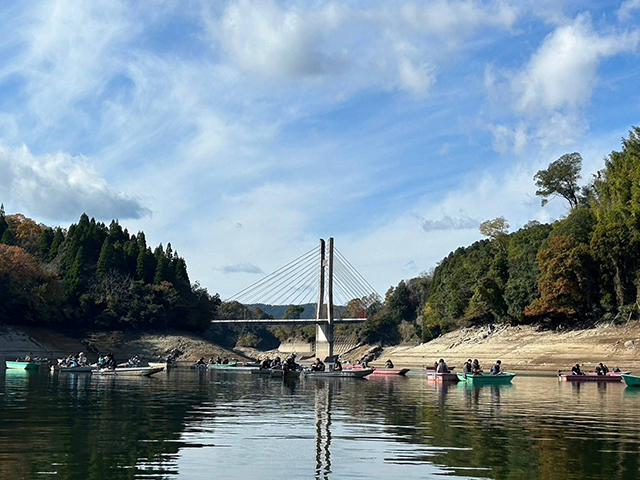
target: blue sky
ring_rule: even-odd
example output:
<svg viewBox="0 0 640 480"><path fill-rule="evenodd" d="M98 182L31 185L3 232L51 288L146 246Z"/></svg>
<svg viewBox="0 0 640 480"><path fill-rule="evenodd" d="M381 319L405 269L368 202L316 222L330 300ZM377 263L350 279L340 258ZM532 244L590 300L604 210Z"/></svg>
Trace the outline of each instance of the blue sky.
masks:
<svg viewBox="0 0 640 480"><path fill-rule="evenodd" d="M46 223L66 226L83 212L105 221L116 218L131 231L144 230L153 243L169 241L187 260L192 279L227 297L315 245L319 237L335 236L338 247L380 292L433 266L450 251L479 239L478 222L503 214L515 229L530 220L551 221L566 211L559 199L541 208L531 176L564 153L579 151L584 157L584 180L603 166L603 158L640 119L640 0L611 1L489 0L286 2L241 0L226 2L182 1L130 2L114 1L5 2L0 8L0 198L9 213L19 212Z"/></svg>

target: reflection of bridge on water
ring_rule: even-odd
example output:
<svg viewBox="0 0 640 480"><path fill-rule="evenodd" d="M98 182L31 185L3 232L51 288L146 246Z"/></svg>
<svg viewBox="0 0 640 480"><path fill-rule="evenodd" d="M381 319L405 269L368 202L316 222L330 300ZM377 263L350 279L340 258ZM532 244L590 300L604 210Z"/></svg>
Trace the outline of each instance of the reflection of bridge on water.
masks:
<svg viewBox="0 0 640 480"><path fill-rule="evenodd" d="M315 385L315 436L316 458L315 480L328 480L331 469L331 459L330 455L331 435L330 427L331 425L331 414L332 386L331 382L318 382Z"/></svg>

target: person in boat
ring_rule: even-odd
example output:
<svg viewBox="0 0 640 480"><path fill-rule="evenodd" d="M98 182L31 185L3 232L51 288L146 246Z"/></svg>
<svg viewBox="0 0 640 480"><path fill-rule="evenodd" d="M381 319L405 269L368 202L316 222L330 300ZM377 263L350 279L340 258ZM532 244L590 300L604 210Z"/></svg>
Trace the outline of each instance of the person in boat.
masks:
<svg viewBox="0 0 640 480"><path fill-rule="evenodd" d="M225 365L229 364L229 359L226 357L225 357L222 362L222 364L226 364Z"/></svg>
<svg viewBox="0 0 640 480"><path fill-rule="evenodd" d="M203 358L202 356L196 363L195 365L198 366L202 366L206 365L204 356Z"/></svg>
<svg viewBox="0 0 640 480"><path fill-rule="evenodd" d="M436 369L436 373L449 373L450 371L445 361L441 358L438 362L438 365Z"/></svg>
<svg viewBox="0 0 640 480"><path fill-rule="evenodd" d="M579 364L575 364L572 368L571 370L571 374L574 375L585 375L581 370L580 366Z"/></svg>
<svg viewBox="0 0 640 480"><path fill-rule="evenodd" d="M472 364L471 366L471 370L473 374L477 374L482 373L483 370L482 369L479 363L478 359L474 359Z"/></svg>
<svg viewBox="0 0 640 480"><path fill-rule="evenodd" d="M325 364L319 359L321 358L316 358L315 362L311 365L311 371L325 371Z"/></svg>
<svg viewBox="0 0 640 480"><path fill-rule="evenodd" d="M117 362L112 352L107 355L107 359L106 368L111 369L116 369L117 366Z"/></svg>
<svg viewBox="0 0 640 480"><path fill-rule="evenodd" d="M277 357L272 361L271 366L271 368L277 368L282 366L282 362L279 356L275 356Z"/></svg>
<svg viewBox="0 0 640 480"><path fill-rule="evenodd" d="M333 364L333 371L337 371L338 372L342 371L342 363L339 361L338 357L336 357Z"/></svg>
<svg viewBox="0 0 640 480"><path fill-rule="evenodd" d="M221 357L219 355L216 360L216 364L222 364L223 361Z"/></svg>
<svg viewBox="0 0 640 480"><path fill-rule="evenodd" d="M295 371L298 369L298 365L296 362L296 355L297 354L293 353L286 358L284 363L283 368L286 371Z"/></svg>
<svg viewBox="0 0 640 480"><path fill-rule="evenodd" d="M609 369L606 365L601 362L600 361L599 366L600 366L603 373L603 375L605 375L609 373Z"/></svg>
<svg viewBox="0 0 640 480"><path fill-rule="evenodd" d="M30 362L33 361L33 354L31 351L29 354L24 357L24 361L26 362Z"/></svg>
<svg viewBox="0 0 640 480"><path fill-rule="evenodd" d="M87 364L87 359L84 353L82 352L80 352L78 356L78 364L82 366L88 365Z"/></svg>
<svg viewBox="0 0 640 480"><path fill-rule="evenodd" d="M613 372L616 373L621 373L621 369L617 366L616 365L613 369Z"/></svg>
<svg viewBox="0 0 640 480"><path fill-rule="evenodd" d="M391 359L387 359L385 363L385 368L389 369L393 369L394 367L394 365Z"/></svg>
<svg viewBox="0 0 640 480"><path fill-rule="evenodd" d="M490 371L492 375L498 375L502 372L501 367L501 361L499 360L497 360L495 364L491 367Z"/></svg>
<svg viewBox="0 0 640 480"><path fill-rule="evenodd" d="M472 363L471 359L469 359L464 363L463 368L463 373L466 374L471 374L472 372Z"/></svg>
<svg viewBox="0 0 640 480"><path fill-rule="evenodd" d="M260 366L261 369L269 369L271 366L271 362L269 358L266 358L261 361Z"/></svg>

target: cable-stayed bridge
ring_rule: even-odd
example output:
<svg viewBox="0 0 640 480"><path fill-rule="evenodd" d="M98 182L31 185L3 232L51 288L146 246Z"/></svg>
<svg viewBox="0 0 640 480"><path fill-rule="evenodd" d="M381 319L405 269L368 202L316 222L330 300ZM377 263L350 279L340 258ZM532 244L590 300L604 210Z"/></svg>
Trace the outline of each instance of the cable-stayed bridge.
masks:
<svg viewBox="0 0 640 480"><path fill-rule="evenodd" d="M377 292L334 245L334 239L330 238L327 243L321 238L318 246L301 255L284 266L225 300L227 302L235 301L252 308L252 315L242 315L249 317L255 317L257 312L261 318L243 318L220 320L213 320L212 324L316 324L316 356L323 358L333 355L334 336L332 327L338 323L365 322L371 306L382 300ZM300 318L302 308L296 309L295 306L314 304L312 318ZM289 306L286 310L287 315L282 315L284 306Z"/></svg>

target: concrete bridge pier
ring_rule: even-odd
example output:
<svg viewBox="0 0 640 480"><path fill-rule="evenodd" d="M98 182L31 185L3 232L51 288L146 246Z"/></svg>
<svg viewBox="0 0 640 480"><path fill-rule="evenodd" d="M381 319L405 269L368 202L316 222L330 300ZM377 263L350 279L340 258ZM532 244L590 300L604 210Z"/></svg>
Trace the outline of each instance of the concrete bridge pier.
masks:
<svg viewBox="0 0 640 480"><path fill-rule="evenodd" d="M333 346L334 342L333 331L333 323L318 323L316 326L316 340L315 347L316 357L323 360L327 357L333 356Z"/></svg>

